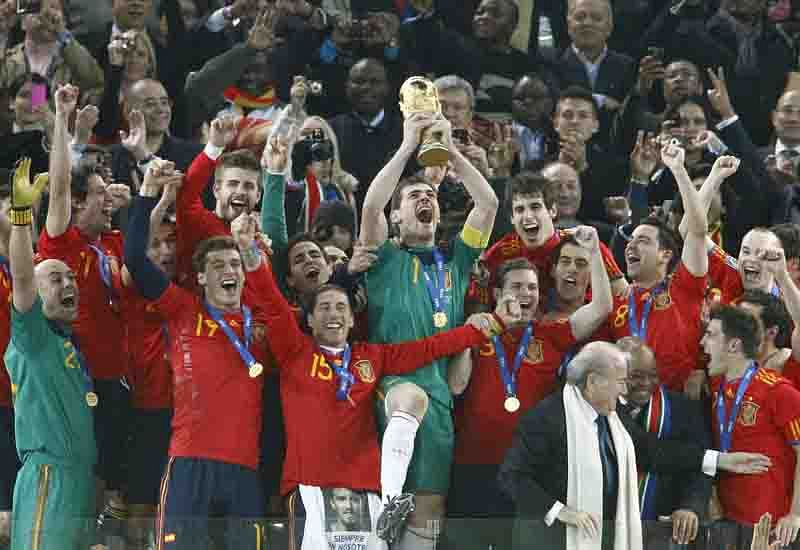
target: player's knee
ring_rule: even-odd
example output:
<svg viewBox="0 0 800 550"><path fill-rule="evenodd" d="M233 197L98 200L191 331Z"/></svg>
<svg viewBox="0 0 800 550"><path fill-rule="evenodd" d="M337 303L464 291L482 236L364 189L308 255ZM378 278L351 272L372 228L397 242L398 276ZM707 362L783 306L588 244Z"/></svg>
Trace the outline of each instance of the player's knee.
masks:
<svg viewBox="0 0 800 550"><path fill-rule="evenodd" d="M395 412L404 412L415 417L421 421L427 411L428 405L428 396L421 388L414 384L409 383L405 383L392 388L387 396L387 412L389 416Z"/></svg>

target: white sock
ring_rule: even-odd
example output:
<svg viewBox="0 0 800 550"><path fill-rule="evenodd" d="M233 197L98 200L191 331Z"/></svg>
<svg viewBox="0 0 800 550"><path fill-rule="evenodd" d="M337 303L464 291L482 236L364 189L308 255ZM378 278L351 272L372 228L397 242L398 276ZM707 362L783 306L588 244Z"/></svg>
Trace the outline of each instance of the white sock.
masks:
<svg viewBox="0 0 800 550"><path fill-rule="evenodd" d="M435 550L436 546L437 533L430 527L425 528L411 527L406 527L399 541L399 550Z"/></svg>
<svg viewBox="0 0 800 550"><path fill-rule="evenodd" d="M381 482L382 496L384 504L391 498L401 494L406 478L407 471L413 454L415 436L420 424L414 416L403 412L397 411L392 414L383 436L381 462Z"/></svg>

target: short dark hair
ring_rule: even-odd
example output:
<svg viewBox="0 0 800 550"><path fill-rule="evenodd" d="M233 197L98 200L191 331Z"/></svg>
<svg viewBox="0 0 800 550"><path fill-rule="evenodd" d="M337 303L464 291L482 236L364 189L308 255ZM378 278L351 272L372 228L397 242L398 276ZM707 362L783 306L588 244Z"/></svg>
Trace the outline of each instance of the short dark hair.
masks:
<svg viewBox="0 0 800 550"><path fill-rule="evenodd" d="M219 158L215 173L219 174L222 169L229 168L237 168L254 171L260 174L261 170L260 162L254 152L248 149L240 149L225 153ZM260 187L261 181L259 176L258 181Z"/></svg>
<svg viewBox="0 0 800 550"><path fill-rule="evenodd" d="M299 244L305 242L310 242L319 248L326 262L327 262L327 256L325 253L324 247L318 240L314 238L312 234L307 232L303 232L293 236L288 242L285 253L285 262L287 273L290 271L290 255L293 248Z"/></svg>
<svg viewBox="0 0 800 550"><path fill-rule="evenodd" d="M678 233L669 226L662 219L655 216L649 216L641 221L639 225L646 225L654 227L658 230L657 237L660 250L669 250L673 253L667 268L667 273L671 273L676 267L681 258L683 242Z"/></svg>
<svg viewBox="0 0 800 550"><path fill-rule="evenodd" d="M581 86L572 85L561 91L556 102L556 111L558 111L558 107L562 101L567 99L582 100L591 104L596 120L600 121L600 109L591 91Z"/></svg>
<svg viewBox="0 0 800 550"><path fill-rule="evenodd" d="M686 105L696 105L703 111L706 121L707 129L712 127L720 120L715 111L710 105L706 97L697 95L687 97L681 100L671 108L666 111L663 119L668 120L675 120L679 118L679 110Z"/></svg>
<svg viewBox="0 0 800 550"><path fill-rule="evenodd" d="M89 181L92 176L96 175L102 178L102 167L87 163L80 163L71 169L71 177L70 184L71 198L81 202L85 200L89 191Z"/></svg>
<svg viewBox="0 0 800 550"><path fill-rule="evenodd" d="M723 305L712 309L710 320L720 320L721 324L722 332L726 339L738 339L742 342L743 354L749 359L755 359L757 355L761 340L761 334L757 320L752 314L740 308L729 305Z"/></svg>
<svg viewBox="0 0 800 550"><path fill-rule="evenodd" d="M197 244L192 256L192 268L196 273L200 273L204 272L208 255L213 252L228 250L234 250L239 251L238 246L232 236L217 236L206 239Z"/></svg>
<svg viewBox="0 0 800 550"><path fill-rule="evenodd" d="M348 204L342 201L326 201L321 204L315 213L311 228L311 232L315 238L322 240L326 240L330 238L330 234L332 227L337 226L349 232L354 238L356 234L355 223L355 214L353 208Z"/></svg>
<svg viewBox="0 0 800 550"><path fill-rule="evenodd" d="M792 322L791 318L785 304L782 299L768 292L761 290L747 290L739 301L739 304L743 303L747 303L761 307L762 309L760 317L765 330L773 327L777 327L778 331L775 338L775 342L778 347L786 347L789 343L789 337L791 332Z"/></svg>
<svg viewBox="0 0 800 550"><path fill-rule="evenodd" d="M770 229L778 238L781 242L786 260L800 258L800 225L793 223L783 223L771 227Z"/></svg>
<svg viewBox="0 0 800 550"><path fill-rule="evenodd" d="M555 195L552 190L547 179L539 173L525 170L520 172L507 181L505 185L505 192L504 201L506 209L510 217L513 209L513 201L516 196L521 195L536 195L541 196L547 208L550 209L555 202Z"/></svg>
<svg viewBox="0 0 800 550"><path fill-rule="evenodd" d="M309 298L308 306L307 310L309 314L313 313L318 301L320 295L325 292L332 291L340 292L346 297L352 313L354 309L353 303L349 293L344 288L339 285L331 283L325 283L313 292Z"/></svg>
<svg viewBox="0 0 800 550"><path fill-rule="evenodd" d="M563 235L558 243L553 249L550 256L551 265L555 266L558 262L561 253L564 247L568 245L572 245L581 248L581 246L573 234L567 234Z"/></svg>
<svg viewBox="0 0 800 550"><path fill-rule="evenodd" d="M526 258L516 258L505 262L500 265L497 271L495 279L495 288L501 288L504 286L506 277L513 271L524 270L530 270L536 273L538 279L538 271L535 265Z"/></svg>
<svg viewBox="0 0 800 550"><path fill-rule="evenodd" d="M404 189L412 185L425 184L435 191L438 190L427 179L422 176L416 174L401 179L395 189L392 196L391 203L391 210L393 211L399 209L402 202L402 194Z"/></svg>

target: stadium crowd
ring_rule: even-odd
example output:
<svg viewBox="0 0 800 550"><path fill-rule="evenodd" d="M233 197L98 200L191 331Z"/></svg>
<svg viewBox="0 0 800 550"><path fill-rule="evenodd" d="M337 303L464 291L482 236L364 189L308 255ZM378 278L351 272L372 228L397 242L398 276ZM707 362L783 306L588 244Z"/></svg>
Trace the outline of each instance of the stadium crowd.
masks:
<svg viewBox="0 0 800 550"><path fill-rule="evenodd" d="M311 550L736 549L800 548L800 72L800 4L785 0L0 0L0 347L0 546L14 550L289 549Z"/></svg>

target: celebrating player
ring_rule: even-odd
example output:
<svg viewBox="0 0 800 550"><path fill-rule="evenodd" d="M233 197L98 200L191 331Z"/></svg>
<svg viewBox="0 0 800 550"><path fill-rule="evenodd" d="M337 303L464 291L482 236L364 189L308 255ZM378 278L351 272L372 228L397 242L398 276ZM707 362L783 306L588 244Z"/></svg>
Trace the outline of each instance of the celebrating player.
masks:
<svg viewBox="0 0 800 550"><path fill-rule="evenodd" d="M278 289L272 277L259 272L252 276L265 277L257 285L269 288L263 294L270 348L281 370L281 394L287 430L287 452L283 470L282 494L291 494L289 509L293 511L301 504L306 512L306 528L301 548L311 550L328 547L321 530L322 490L339 488L367 491L373 532L380 510L380 498L377 493L381 485L402 486L407 456L379 452L374 412L374 393L382 377L404 375L439 358L448 356L484 342L486 337L475 329L516 322L520 316L515 307L507 314L514 299L508 296L502 303L503 314L494 317L479 313L469 319L466 326L432 336L399 344L376 344L348 343L348 337L355 321L347 292L335 285L324 285L315 292L309 305L308 323L312 336L305 335L299 328L294 311ZM336 449L335 453L320 453L320 449ZM373 540L369 547L374 548L378 541Z"/></svg>
<svg viewBox="0 0 800 550"><path fill-rule="evenodd" d="M452 144L450 123L442 119L436 120L425 114L415 114L405 120L403 141L400 148L374 179L364 200L360 238L364 246L376 246L377 261L365 275L367 292L371 342L396 342L425 337L462 324L464 315L463 302L473 264L488 242L498 205L497 198L486 180ZM452 399L447 381L447 360L439 360L407 376L387 376L381 381L382 399L377 408L381 423L385 428L381 452L404 456L411 464L405 490L416 492L416 509L400 548L431 548L435 535L429 521L443 517L445 496L448 489L453 448ZM460 235L455 238L446 255L433 245L440 214L436 189L423 178L400 179L408 160L417 148L424 128L436 132L440 132L450 151L452 164L475 203ZM404 489L402 483L394 485L388 479L402 479L391 472L382 471L382 476L388 476L382 487L387 508L378 532L384 536L396 532L395 524L404 518L412 506L409 497L398 498ZM388 240L388 225L383 210L391 199L391 224L397 229L398 239Z"/></svg>
<svg viewBox="0 0 800 550"><path fill-rule="evenodd" d="M264 505L258 473L262 394L262 375L265 349L264 330L259 313L241 302L246 273L262 268L261 251L251 247L252 237L241 247L241 235L252 236L256 220L252 214L242 213L231 226L234 237L216 237L200 242L194 255L193 263L202 297L171 283L146 255L151 213L162 187L171 181L175 185L183 176L173 173L173 164L154 161L149 168L133 208L126 248L130 274L144 297L155 302L156 309L166 320L170 340L169 351L173 373L175 408L169 460L162 482L158 531L158 548L203 548L207 543L207 526L202 522L193 529L185 518L207 518L213 513L224 517L255 518L263 515ZM227 549L253 547L262 530L249 525L239 530L229 527L226 533Z"/></svg>
<svg viewBox="0 0 800 550"><path fill-rule="evenodd" d="M31 227L33 202L47 184L46 176L38 176L31 186L29 176L30 160L25 159L15 173L13 182L11 239L9 244L10 270L14 281L11 339L4 358L15 392L14 399L17 449L23 464L16 481L13 508L12 548L41 550L71 548L87 548L90 541L88 530L84 528L94 514L94 469L97 454L91 410L99 403L87 366L72 341L71 324L78 317L79 293L75 273L62 261L54 259L44 260L34 269ZM61 88L59 101L62 105L70 91Z"/></svg>
<svg viewBox="0 0 800 550"><path fill-rule="evenodd" d="M740 524L754 525L766 511L779 519L774 530L783 547L793 543L800 528L800 493L798 489L800 464L796 456L800 454L800 392L785 379L773 371L758 366L755 359L760 341L759 324L750 313L732 306L722 306L713 312L702 341L703 348L710 358L708 369L710 378L721 377L715 383L712 399L713 434L721 452L746 451L763 453L771 459L771 468L761 475L749 476L725 474L719 480L718 493L724 517Z"/></svg>
<svg viewBox="0 0 800 550"><path fill-rule="evenodd" d="M672 143L661 150L662 159L675 176L685 206L688 228L682 252L679 248L678 237L662 222L655 218L647 218L636 227L626 249L628 275L632 282L627 295L616 299L614 309L609 319L609 327L615 340L627 336L635 336L647 344L656 356L661 382L671 390L682 391L685 383L694 368L700 334L699 317L705 290L708 261L705 246L707 219L699 201L698 194L684 167L684 150Z"/></svg>

